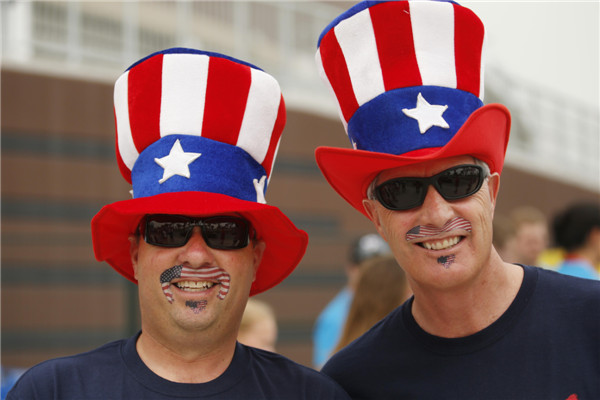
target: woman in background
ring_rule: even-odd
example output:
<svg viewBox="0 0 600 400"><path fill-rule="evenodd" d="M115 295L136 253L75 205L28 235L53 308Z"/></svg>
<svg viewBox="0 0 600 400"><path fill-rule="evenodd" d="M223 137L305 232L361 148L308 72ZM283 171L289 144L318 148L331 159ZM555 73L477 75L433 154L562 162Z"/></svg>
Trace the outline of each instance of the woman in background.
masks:
<svg viewBox="0 0 600 400"><path fill-rule="evenodd" d="M360 270L360 275L355 293L341 338L333 352L338 351L360 336L390 312L404 302L412 293L409 287L404 271L398 264L393 256L382 256L367 260Z"/></svg>

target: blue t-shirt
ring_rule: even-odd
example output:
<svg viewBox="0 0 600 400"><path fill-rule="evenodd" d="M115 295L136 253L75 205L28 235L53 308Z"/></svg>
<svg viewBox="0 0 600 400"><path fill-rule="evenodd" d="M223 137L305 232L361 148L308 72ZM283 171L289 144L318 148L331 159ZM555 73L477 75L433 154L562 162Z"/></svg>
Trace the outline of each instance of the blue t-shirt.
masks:
<svg viewBox="0 0 600 400"><path fill-rule="evenodd" d="M568 276L534 267L524 267L524 279L517 296L504 314L488 327L473 335L461 338L450 339L430 335L419 327L411 314L412 298L404 303L362 336L332 357L322 371L336 379L353 399L406 399L515 400L519 399L534 400L600 400L600 282Z"/></svg>
<svg viewBox="0 0 600 400"><path fill-rule="evenodd" d="M103 399L233 399L349 399L342 389L328 377L277 354L253 348L237 343L233 359L230 365L222 375L210 382L198 384L175 383L164 379L153 373L141 360L136 350L136 342L139 334L131 338L112 342L90 352L46 361L32 368L23 375L9 393L7 399L13 400L56 399Z"/></svg>
<svg viewBox="0 0 600 400"><path fill-rule="evenodd" d="M600 280L600 276L593 266L584 260L575 258L566 258L558 267L556 271L563 274L575 276L582 278Z"/></svg>
<svg viewBox="0 0 600 400"><path fill-rule="evenodd" d="M320 368L327 361L340 338L344 327L353 297L352 291L346 287L337 294L335 298L331 300L318 317L316 321L313 333L313 366Z"/></svg>

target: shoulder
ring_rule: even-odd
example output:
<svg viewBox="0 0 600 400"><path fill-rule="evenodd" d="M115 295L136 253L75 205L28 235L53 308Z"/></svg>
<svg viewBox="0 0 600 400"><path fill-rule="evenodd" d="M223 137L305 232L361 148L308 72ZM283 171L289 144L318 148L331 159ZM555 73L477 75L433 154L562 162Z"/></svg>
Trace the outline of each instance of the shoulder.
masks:
<svg viewBox="0 0 600 400"><path fill-rule="evenodd" d="M600 313L600 281L576 277L559 273L558 272L534 267L528 267L533 268L533 272L537 275L537 279L532 302L534 306L544 308L544 315L554 314L559 316L568 320L578 319L591 320L583 317Z"/></svg>
<svg viewBox="0 0 600 400"><path fill-rule="evenodd" d="M275 353L243 345L250 356L252 366L263 373L267 373L273 376L287 377L292 381L317 381L330 382L329 378L317 371L313 369L298 363L280 354Z"/></svg>
<svg viewBox="0 0 600 400"><path fill-rule="evenodd" d="M410 306L408 302L393 311L358 338L337 353L333 355L323 368L322 371L338 380L337 375L340 374L350 376L356 372L357 376L369 373L369 368L378 364L382 359L386 358L392 353L399 354L395 351L404 352L395 347L402 346L406 343L401 340L402 336L408 333L402 318L403 309Z"/></svg>
<svg viewBox="0 0 600 400"><path fill-rule="evenodd" d="M72 388L82 383L82 377L88 376L106 376L110 380L110 376L103 373L107 371L117 371L120 364L118 360L123 339L109 343L89 352L47 360L35 365L25 372L14 385L10 393L9 399L17 399L54 398L60 388L68 386Z"/></svg>
<svg viewBox="0 0 600 400"><path fill-rule="evenodd" d="M418 347L407 328L403 319L403 309L410 306L405 303L376 324L363 335L332 356L324 366L322 372L331 377L342 386L352 398L389 398L389 394L382 397L375 393L381 393L382 388L389 386L390 382L398 382L398 371L402 371L406 365L413 366L415 358L415 351Z"/></svg>
<svg viewBox="0 0 600 400"><path fill-rule="evenodd" d="M313 398L328 398L329 395L333 399L346 399L347 395L335 381L328 376L308 367L295 362L284 356L279 354L242 345L249 354L251 361L251 370L257 380L286 386L286 390L302 392L307 395L300 398L311 398L311 396L316 396Z"/></svg>
<svg viewBox="0 0 600 400"><path fill-rule="evenodd" d="M540 289L545 290L552 289L557 295L564 296L570 296L576 298L583 298L588 297L598 299L600 299L600 281L596 280L582 278L564 274L555 271L532 267L528 268L534 268L538 275L538 284Z"/></svg>
<svg viewBox="0 0 600 400"><path fill-rule="evenodd" d="M125 340L119 340L104 345L100 347L90 351L68 356L61 357L44 361L36 365L26 372L26 374L38 374L50 371L58 371L75 368L84 368L89 367L92 362L98 367L103 365L102 361L108 361L113 362L115 357L119 355L121 347Z"/></svg>

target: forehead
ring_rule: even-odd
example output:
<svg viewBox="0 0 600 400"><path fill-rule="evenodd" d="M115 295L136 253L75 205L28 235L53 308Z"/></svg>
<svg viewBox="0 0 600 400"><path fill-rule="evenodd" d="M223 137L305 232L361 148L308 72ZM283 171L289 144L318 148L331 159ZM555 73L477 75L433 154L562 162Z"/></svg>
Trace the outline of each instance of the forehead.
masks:
<svg viewBox="0 0 600 400"><path fill-rule="evenodd" d="M376 181L380 182L399 177L428 177L454 166L464 164L473 164L475 161L474 157L465 155L448 158L433 160L421 163L404 166L381 171Z"/></svg>

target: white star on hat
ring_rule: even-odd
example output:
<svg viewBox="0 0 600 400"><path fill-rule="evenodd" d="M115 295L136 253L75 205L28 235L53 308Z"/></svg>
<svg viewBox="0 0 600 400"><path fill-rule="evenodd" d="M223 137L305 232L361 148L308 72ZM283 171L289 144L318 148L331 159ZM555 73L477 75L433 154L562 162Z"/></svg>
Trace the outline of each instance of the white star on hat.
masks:
<svg viewBox="0 0 600 400"><path fill-rule="evenodd" d="M169 155L161 158L155 158L155 162L164 169L163 177L159 181L161 184L170 178L175 175L184 176L182 177L190 178L189 164L201 156L201 153L185 152L183 150L179 139L177 139L170 151Z"/></svg>
<svg viewBox="0 0 600 400"><path fill-rule="evenodd" d="M420 133L423 134L433 126L436 126L447 129L449 126L442 116L443 112L449 107L446 105L432 105L425 100L421 93L418 93L416 108L410 109L403 109L402 111L409 117L418 121Z"/></svg>

